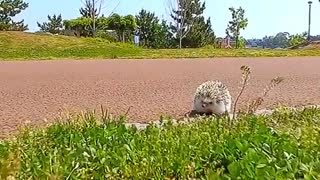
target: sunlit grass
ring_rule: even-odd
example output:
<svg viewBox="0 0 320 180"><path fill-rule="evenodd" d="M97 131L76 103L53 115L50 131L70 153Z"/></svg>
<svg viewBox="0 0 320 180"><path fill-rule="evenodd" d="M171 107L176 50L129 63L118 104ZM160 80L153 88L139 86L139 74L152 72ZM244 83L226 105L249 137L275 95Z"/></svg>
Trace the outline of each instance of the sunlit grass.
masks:
<svg viewBox="0 0 320 180"><path fill-rule="evenodd" d="M14 176L18 179L36 178L41 179L86 179L90 178L97 179L152 179L177 178L188 179L192 178L217 179L255 179L320 179L320 109L310 108L299 111L284 109L278 110L270 116L241 116L231 127L225 119L218 119L211 117L199 119L189 125L183 124L174 126L169 123L160 128L152 125L141 131L124 125L125 119L117 119L101 118L91 113L81 115L63 122L56 123L46 128L40 129L26 129L20 133L16 140L10 140L0 143L0 172L3 179L10 175Z"/></svg>
<svg viewBox="0 0 320 180"><path fill-rule="evenodd" d="M143 49L131 44L115 43L111 43L105 39L97 38L81 38L65 36L60 36L41 34L35 34L19 32L0 32L0 47L1 51L0 56L0 60L25 60L58 59L113 59L122 58L133 59L149 58L153 59L160 58L203 58L226 57L263 57L308 56L320 56L320 49L303 49L289 50L237 49L217 49L210 47L191 49Z"/></svg>

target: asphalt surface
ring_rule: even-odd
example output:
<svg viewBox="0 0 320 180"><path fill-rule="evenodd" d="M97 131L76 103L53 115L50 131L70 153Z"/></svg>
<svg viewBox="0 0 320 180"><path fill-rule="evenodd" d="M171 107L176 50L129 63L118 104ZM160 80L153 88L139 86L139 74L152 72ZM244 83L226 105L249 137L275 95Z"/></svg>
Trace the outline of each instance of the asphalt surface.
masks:
<svg viewBox="0 0 320 180"><path fill-rule="evenodd" d="M271 108L278 104L293 106L300 105L320 104L320 57L299 57L295 58L220 58L212 59L146 60L107 60L69 61L65 60L49 61L0 62L0 137L4 137L15 131L19 125L27 122L33 124L41 124L51 122L62 112L99 109L100 105L108 108L111 113L118 115L126 112L131 105L128 115L131 122L145 122L159 119L160 115L170 115L174 117L181 116L191 110L193 94L197 86L207 80L217 79L222 81L228 86L233 98L238 94L241 77L240 66L245 65L250 66L252 72L250 81L239 103L240 108L245 107L249 100L262 94L264 88L272 78L280 76L285 78L284 82L271 91L261 108Z"/></svg>

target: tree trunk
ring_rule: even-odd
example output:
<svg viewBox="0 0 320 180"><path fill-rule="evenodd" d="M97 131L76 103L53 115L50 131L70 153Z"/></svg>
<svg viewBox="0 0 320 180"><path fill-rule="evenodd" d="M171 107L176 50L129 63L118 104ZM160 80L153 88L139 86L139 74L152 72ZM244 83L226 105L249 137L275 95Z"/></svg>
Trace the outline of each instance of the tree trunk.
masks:
<svg viewBox="0 0 320 180"><path fill-rule="evenodd" d="M93 20L93 30L92 34L93 32L93 37L95 37L96 33L96 21L94 17Z"/></svg>
<svg viewBox="0 0 320 180"><path fill-rule="evenodd" d="M236 36L236 41L235 39L236 43L235 41L236 45L236 49L238 49L238 36Z"/></svg>
<svg viewBox="0 0 320 180"><path fill-rule="evenodd" d="M93 2L92 15L93 24L93 28L92 33L93 33L93 37L95 37L96 31L96 25L95 10L95 0L91 1Z"/></svg>
<svg viewBox="0 0 320 180"><path fill-rule="evenodd" d="M123 31L122 34L122 41L125 42L125 31Z"/></svg>
<svg viewBox="0 0 320 180"><path fill-rule="evenodd" d="M75 31L76 31L76 36L79 37L81 36L81 30L78 26Z"/></svg>

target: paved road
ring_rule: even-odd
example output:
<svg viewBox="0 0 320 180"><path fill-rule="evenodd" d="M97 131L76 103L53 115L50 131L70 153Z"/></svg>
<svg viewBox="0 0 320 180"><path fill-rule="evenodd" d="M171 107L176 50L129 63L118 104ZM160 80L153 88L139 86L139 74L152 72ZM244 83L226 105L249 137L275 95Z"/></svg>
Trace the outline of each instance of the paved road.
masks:
<svg viewBox="0 0 320 180"><path fill-rule="evenodd" d="M229 88L233 97L239 92L239 83L241 79L240 66L249 65L252 69L252 78L241 100L240 107L244 107L246 101L262 93L263 88L273 77L280 76L284 77L285 81L270 93L262 108L271 107L278 103L286 105L297 105L320 104L320 57L300 58L229 58L194 60L131 60L89 61L45 61L13 62L0 62L0 137L6 136L8 132L13 132L19 124L28 121L35 124L44 123L45 118L50 121L65 109L75 110L99 108L101 104L109 108L111 112L116 114L125 112L129 106L133 106L128 114L131 121L142 122L158 119L161 114L168 114L179 116L190 110L192 102L192 96L197 86L205 80L214 79L222 80Z"/></svg>

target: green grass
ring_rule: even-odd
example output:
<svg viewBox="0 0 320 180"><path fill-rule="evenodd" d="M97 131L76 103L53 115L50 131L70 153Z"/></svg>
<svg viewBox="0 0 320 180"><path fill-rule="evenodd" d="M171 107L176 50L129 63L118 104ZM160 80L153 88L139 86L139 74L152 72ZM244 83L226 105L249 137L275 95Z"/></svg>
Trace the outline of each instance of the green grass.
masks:
<svg viewBox="0 0 320 180"><path fill-rule="evenodd" d="M173 126L169 123L162 128L151 126L144 130L138 132L136 128L126 128L123 123L125 119L117 119L99 118L93 114L87 114L66 121L53 124L47 128L39 129L26 129L14 140L8 140L0 143L0 177L14 176L18 179L27 179L31 178L42 179L105 179L159 179L172 178L187 179L193 178L212 179L320 179L320 109L310 108L299 111L294 111L286 109L280 109L268 116L250 116L242 117L230 128L226 120L212 118L200 119L193 124Z"/></svg>
<svg viewBox="0 0 320 180"><path fill-rule="evenodd" d="M143 49L130 44L112 43L104 39L98 38L80 38L64 36L54 36L42 34L35 34L19 32L0 32L0 47L1 51L0 56L0 60L25 60L60 59L97 59L102 58L106 59L129 58L127 59L133 58L137 59L144 58L201 58L224 57L271 57L294 56L320 56L320 49L287 50L273 50L235 49L231 50L223 49L216 49L209 47L194 49L162 49L158 50L152 49Z"/></svg>

